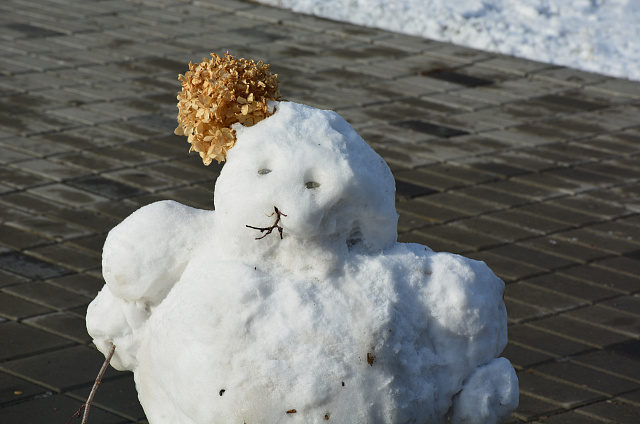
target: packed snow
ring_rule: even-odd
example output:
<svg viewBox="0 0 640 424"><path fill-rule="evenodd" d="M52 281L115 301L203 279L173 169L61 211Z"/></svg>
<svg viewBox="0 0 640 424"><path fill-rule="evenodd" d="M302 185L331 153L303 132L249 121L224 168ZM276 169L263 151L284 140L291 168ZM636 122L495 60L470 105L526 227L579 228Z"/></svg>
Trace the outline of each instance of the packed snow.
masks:
<svg viewBox="0 0 640 424"><path fill-rule="evenodd" d="M235 123L238 138L216 183L213 211L195 209L172 201L157 202L137 210L109 233L103 250L103 273L106 285L87 309L87 327L98 348L105 354L113 342L117 348L111 363L116 369L133 371L139 398L150 423L249 423L280 423L286 419L299 423L446 423L498 423L506 418L518 405L518 381L510 361L499 357L507 342L507 317L503 300L504 284L484 263L448 253L437 253L423 245L398 243L394 180L387 165L339 114L293 103L274 102L275 114L248 129Z"/></svg>
<svg viewBox="0 0 640 424"><path fill-rule="evenodd" d="M287 8L297 12L418 36L434 40L443 41L487 51L496 52L633 80L640 80L640 1L636 0L270 0L257 0L264 4Z"/></svg>

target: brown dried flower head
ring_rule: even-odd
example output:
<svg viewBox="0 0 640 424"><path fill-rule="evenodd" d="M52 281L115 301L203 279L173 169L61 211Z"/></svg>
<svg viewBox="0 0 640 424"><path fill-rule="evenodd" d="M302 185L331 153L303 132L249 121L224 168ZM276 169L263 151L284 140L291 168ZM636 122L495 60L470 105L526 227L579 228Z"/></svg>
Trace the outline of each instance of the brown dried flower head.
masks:
<svg viewBox="0 0 640 424"><path fill-rule="evenodd" d="M205 165L209 165L214 158L218 163L225 160L228 150L236 143L236 135L231 125L238 122L246 126L251 126L271 115L266 102L280 99L277 74L271 74L268 64L235 58L228 53L221 57L211 52L212 59L205 59L199 64L189 63L189 70L178 78L182 83L182 91L177 95L179 112L177 119L179 124L174 134L187 136L191 146L190 151L195 151L199 153Z"/></svg>

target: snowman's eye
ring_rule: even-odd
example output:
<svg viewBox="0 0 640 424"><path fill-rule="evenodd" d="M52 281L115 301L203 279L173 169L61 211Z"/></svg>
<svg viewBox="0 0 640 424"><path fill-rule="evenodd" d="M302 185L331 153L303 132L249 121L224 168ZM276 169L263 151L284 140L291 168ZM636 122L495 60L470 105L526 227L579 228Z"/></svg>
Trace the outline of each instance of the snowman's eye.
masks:
<svg viewBox="0 0 640 424"><path fill-rule="evenodd" d="M316 182L313 181L305 183L305 187L308 189L314 189L320 186L320 184Z"/></svg>
<svg viewBox="0 0 640 424"><path fill-rule="evenodd" d="M259 175L265 175L271 172L271 170L269 169L263 168L265 169L260 169L258 172Z"/></svg>

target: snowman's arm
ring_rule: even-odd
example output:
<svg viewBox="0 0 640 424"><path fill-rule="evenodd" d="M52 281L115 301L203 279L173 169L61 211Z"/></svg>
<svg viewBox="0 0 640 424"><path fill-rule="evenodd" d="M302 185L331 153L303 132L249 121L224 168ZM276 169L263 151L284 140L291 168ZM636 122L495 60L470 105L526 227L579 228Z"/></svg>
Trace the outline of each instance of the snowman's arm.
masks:
<svg viewBox="0 0 640 424"><path fill-rule="evenodd" d="M136 302L124 300L113 295L106 285L88 307L86 315L86 324L87 330L98 350L106 356L113 343L117 347L110 363L117 370L133 370L137 364L136 358L139 341L139 335L137 331L147 320L149 313L142 304Z"/></svg>
<svg viewBox="0 0 640 424"><path fill-rule="evenodd" d="M114 296L131 301L144 301L154 304L159 303L179 278L192 255L193 250L212 228L213 212L195 209L173 201L161 201L146 206L136 211L117 226L108 234L103 250L102 266L104 279Z"/></svg>

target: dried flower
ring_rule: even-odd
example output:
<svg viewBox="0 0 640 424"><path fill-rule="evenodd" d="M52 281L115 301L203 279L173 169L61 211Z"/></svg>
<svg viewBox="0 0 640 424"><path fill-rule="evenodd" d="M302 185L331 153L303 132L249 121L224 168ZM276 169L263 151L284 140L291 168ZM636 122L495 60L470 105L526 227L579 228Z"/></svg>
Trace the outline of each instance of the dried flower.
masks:
<svg viewBox="0 0 640 424"><path fill-rule="evenodd" d="M267 105L267 101L280 99L277 75L271 73L267 64L235 58L228 53L221 57L212 53L212 59L203 58L203 62L199 64L189 63L189 70L178 78L182 83L182 90L178 95L178 125L174 134L187 136L191 146L190 151L195 151L199 153L205 165L209 165L214 158L218 163L225 160L228 150L236 143L236 135L231 125L238 122L246 126L251 126L271 115Z"/></svg>

